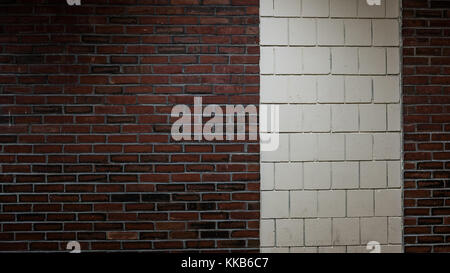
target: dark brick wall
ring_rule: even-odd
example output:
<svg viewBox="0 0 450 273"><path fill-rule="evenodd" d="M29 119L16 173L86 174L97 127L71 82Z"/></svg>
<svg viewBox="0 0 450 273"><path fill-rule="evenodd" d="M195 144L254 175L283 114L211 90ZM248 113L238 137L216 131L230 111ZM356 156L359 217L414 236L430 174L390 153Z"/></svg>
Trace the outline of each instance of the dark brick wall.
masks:
<svg viewBox="0 0 450 273"><path fill-rule="evenodd" d="M259 28L259 0L82 0L82 6L69 7L64 0L2 0L0 4L0 171L0 251L64 251L68 240L79 240L83 250L231 251L236 250L258 251L259 244L259 146L257 141L189 142L175 142L170 136L172 106L179 103L192 104L194 96L203 96L203 104L259 104Z"/></svg>
<svg viewBox="0 0 450 273"><path fill-rule="evenodd" d="M450 1L414 0L403 0L403 82L404 124L404 212L405 216L404 239L406 252L450 252L450 120Z"/></svg>

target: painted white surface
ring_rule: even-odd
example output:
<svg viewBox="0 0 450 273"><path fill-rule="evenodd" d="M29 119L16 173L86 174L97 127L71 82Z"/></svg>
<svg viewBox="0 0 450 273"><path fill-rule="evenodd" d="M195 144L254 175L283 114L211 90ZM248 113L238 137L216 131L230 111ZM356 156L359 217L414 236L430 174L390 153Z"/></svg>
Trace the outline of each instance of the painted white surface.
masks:
<svg viewBox="0 0 450 273"><path fill-rule="evenodd" d="M383 0L381 6L368 6L365 0L261 0L261 104L280 104L280 148L273 152L261 152L261 216L261 252L312 252L316 253L333 252L367 252L366 245L368 241L379 241L382 252L402 252L401 193L401 152L400 63L400 28L399 24L400 4L398 0Z"/></svg>

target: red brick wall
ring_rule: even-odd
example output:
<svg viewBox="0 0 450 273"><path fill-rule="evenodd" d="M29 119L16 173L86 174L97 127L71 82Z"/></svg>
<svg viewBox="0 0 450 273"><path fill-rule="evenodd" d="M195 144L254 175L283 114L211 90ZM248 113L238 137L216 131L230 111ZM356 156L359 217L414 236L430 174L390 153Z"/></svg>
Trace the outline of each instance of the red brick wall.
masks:
<svg viewBox="0 0 450 273"><path fill-rule="evenodd" d="M203 104L257 104L259 100L258 0L82 0L82 7L68 7L65 0L3 1L0 5L0 152L0 209L0 251L47 251L64 250L68 241L79 240L83 250L174 250L205 251L257 250L259 245L259 142L175 142L170 136L172 106L181 103L192 104L194 96L203 96Z"/></svg>
<svg viewBox="0 0 450 273"><path fill-rule="evenodd" d="M450 1L415 0L403 0L403 71L404 135L404 210L405 218L404 239L406 252L450 252L450 156Z"/></svg>

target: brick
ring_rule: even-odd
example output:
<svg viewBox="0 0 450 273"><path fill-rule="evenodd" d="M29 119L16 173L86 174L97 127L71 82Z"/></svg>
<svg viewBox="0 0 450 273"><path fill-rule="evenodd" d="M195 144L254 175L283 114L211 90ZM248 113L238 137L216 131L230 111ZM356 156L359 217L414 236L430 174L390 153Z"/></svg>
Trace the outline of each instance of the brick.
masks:
<svg viewBox="0 0 450 273"><path fill-rule="evenodd" d="M387 59L387 73L390 74L398 74L400 70L400 56L399 49L395 48L388 48L386 49Z"/></svg>
<svg viewBox="0 0 450 273"><path fill-rule="evenodd" d="M302 16L305 17L328 17L329 15L329 1L325 0L315 0L317 1L311 0L303 0L302 3Z"/></svg>
<svg viewBox="0 0 450 273"><path fill-rule="evenodd" d="M331 219L327 218L321 218L317 219L305 219L305 246L316 246L331 245L332 237Z"/></svg>
<svg viewBox="0 0 450 273"><path fill-rule="evenodd" d="M388 220L388 242L392 244L401 244L403 240L402 235L402 218L400 217L389 217Z"/></svg>
<svg viewBox="0 0 450 273"><path fill-rule="evenodd" d="M285 48L279 47L281 48L275 48L275 74L298 74L302 73L302 50L299 48Z"/></svg>
<svg viewBox="0 0 450 273"><path fill-rule="evenodd" d="M352 103L367 102L371 102L372 98L372 79L369 77L354 76L345 77L345 96L346 102Z"/></svg>
<svg viewBox="0 0 450 273"><path fill-rule="evenodd" d="M316 88L317 82L316 77L312 76L300 76L302 77L295 76L287 77L286 81L287 87L287 95L288 99L294 103L312 103L316 102L317 98L317 86Z"/></svg>
<svg viewBox="0 0 450 273"><path fill-rule="evenodd" d="M303 186L303 166L298 163L275 163L275 190L297 189L301 189Z"/></svg>
<svg viewBox="0 0 450 273"><path fill-rule="evenodd" d="M358 2L358 17L367 18L381 18L385 16L385 10L386 8L384 3L384 1L382 5L373 5L371 6L367 4L366 0L357 0Z"/></svg>
<svg viewBox="0 0 450 273"><path fill-rule="evenodd" d="M347 192L347 215L350 217L363 217L374 216L374 192L371 190L352 190Z"/></svg>
<svg viewBox="0 0 450 273"><path fill-rule="evenodd" d="M397 46L399 43L399 24L397 20L373 20L373 44L376 46Z"/></svg>
<svg viewBox="0 0 450 273"><path fill-rule="evenodd" d="M358 107L355 105L332 105L332 130L337 132L342 131L340 132L351 131L357 131L359 127L358 120L359 120L358 113Z"/></svg>
<svg viewBox="0 0 450 273"><path fill-rule="evenodd" d="M280 102L287 102L288 98L287 89L288 82L288 78L286 77L263 76L261 78L261 103ZM278 92L273 92L274 89L281 90Z"/></svg>
<svg viewBox="0 0 450 273"><path fill-rule="evenodd" d="M400 86L398 77L374 77L373 83L374 93L374 102L379 103L395 103L399 101L400 93L399 86Z"/></svg>
<svg viewBox="0 0 450 273"><path fill-rule="evenodd" d="M375 191L375 216L401 216L401 190L387 189L389 190L379 190Z"/></svg>
<svg viewBox="0 0 450 273"><path fill-rule="evenodd" d="M400 162L393 162L389 161L387 166L388 176L388 185L390 188L394 188L402 186L401 185L401 167Z"/></svg>
<svg viewBox="0 0 450 273"><path fill-rule="evenodd" d="M273 16L274 14L274 4L273 0L264 0L260 1L260 15L263 16Z"/></svg>
<svg viewBox="0 0 450 273"><path fill-rule="evenodd" d="M322 103L335 103L344 102L344 78L340 76L323 76L318 79L317 87L318 91L317 90L318 96L318 101Z"/></svg>
<svg viewBox="0 0 450 273"><path fill-rule="evenodd" d="M337 19L317 19L318 44L323 45L331 45L335 46L344 44L344 27L343 20ZM319 0L315 2L320 2ZM314 1L309 1L312 2Z"/></svg>
<svg viewBox="0 0 450 273"><path fill-rule="evenodd" d="M361 218L360 222L361 228L361 244L366 244L371 241L376 241L382 244L386 244L388 239L388 230L387 226L388 226L386 217L371 217L369 218Z"/></svg>
<svg viewBox="0 0 450 273"><path fill-rule="evenodd" d="M108 232L107 235L108 239L113 240L134 240L138 239L138 234L135 232Z"/></svg>
<svg viewBox="0 0 450 273"><path fill-rule="evenodd" d="M392 0L390 1L386 1L385 6L386 4L386 17L390 17L397 18L399 15L399 11L400 1L398 0Z"/></svg>
<svg viewBox="0 0 450 273"><path fill-rule="evenodd" d="M289 253L289 247L274 247L272 248L268 247L264 247L266 248L262 248L261 251L263 253Z"/></svg>
<svg viewBox="0 0 450 273"><path fill-rule="evenodd" d="M274 49L271 47L261 47L261 52L260 69L260 73L263 74L273 74L274 72Z"/></svg>
<svg viewBox="0 0 450 273"><path fill-rule="evenodd" d="M373 48L359 48L359 73L364 74L386 74L386 48L377 48L371 47Z"/></svg>
<svg viewBox="0 0 450 273"><path fill-rule="evenodd" d="M345 41L346 45L370 46L372 43L372 25L370 20L354 19L348 19L344 20L345 32L346 33L345 37ZM352 12L349 9L348 12Z"/></svg>
<svg viewBox="0 0 450 273"><path fill-rule="evenodd" d="M154 4L141 7L98 7L94 4L84 11L91 18L101 27L84 26L76 28L74 18L48 18L38 14L54 7L52 3L43 10L26 7L18 10L18 19L30 17L19 26L4 20L4 30L16 34L4 41L3 51L12 55L0 58L6 64L5 71L22 71L24 64L30 64L30 70L18 75L7 73L2 91L11 94L46 98L42 102L17 106L15 101L7 101L7 108L22 115L13 119L16 124L13 128L2 127L7 135L15 134L15 139L7 139L16 145L33 145L30 155L38 156L51 165L44 168L41 162L22 162L23 155L4 158L17 160L1 166L29 164L31 169L44 173L37 174L14 173L3 176L0 181L24 183L27 187L19 188L34 195L38 193L45 196L54 191L72 198L67 191L80 192L78 205L37 207L48 211L46 219L60 223L64 220L83 219L86 223L63 223L63 231L80 230L78 239L95 240L94 244L83 244L83 249L121 250L180 249L212 251L215 247L228 252L234 249L258 250L258 199L259 145L243 141L241 147L222 148L220 143L197 145L168 143L169 126L167 116L171 106L164 105L167 101L187 103L186 97L199 93L218 93L221 97L210 97L224 103L246 103L258 100L258 39L258 19L258 1L226 0L205 0L202 7L190 6L200 4L197 0L179 0L170 4L187 6L164 7ZM261 102L296 105L283 113L287 116L317 107L318 118L305 116L309 130L304 132L303 124L284 120L279 149L271 153L261 152L264 168L280 163L299 165L319 164L319 168L309 172L309 181L319 173L318 186L325 181L328 189L334 186L335 163L345 163L346 157L336 162L317 162L317 134L310 138L313 148L309 148L298 135L335 132L333 105L346 103L372 103L372 75L399 74L399 50L395 47L384 49L386 55L377 53L378 48L358 48L348 43L347 26L340 23L333 46L350 46L361 53L349 56L361 63L361 70L349 70L346 74L367 76L342 77L346 81L324 83L315 73L325 73L324 64L304 57L324 57L294 46L313 46L317 44L315 27L308 32L293 27L299 21L314 22L316 17L344 18L371 17L397 19L400 9L392 9L398 1L386 3L381 7L370 7L363 1L347 1L338 7L335 1L278 0L261 2L261 15L282 18L265 18L268 22L281 20L283 28L268 24L261 28L262 36L272 39L271 44L280 47L263 49L262 73L278 75L261 81ZM286 244L292 244L291 249L275 244L275 220L281 215L286 228L302 235L294 224L304 219L289 220L292 213L291 192L282 190L269 200L279 200L282 213L274 212L272 239L264 249L275 252L292 251L336 252L346 248L330 247L338 236L331 237L335 219L318 219L323 230L312 228L305 220L305 242L312 247L305 248L298 237L284 238ZM428 38L438 32L423 29L406 29L405 74L416 72L411 66L446 64L446 58L407 55L428 53L411 48L425 39L439 47L447 44L444 38ZM400 142L393 143L374 137L373 155L376 160L387 160L387 187L400 189L399 182L395 182L400 162ZM31 234L33 225L22 225L22 229L34 239L27 239L17 232L14 237L29 242L6 247L22 251L31 249L57 251L61 245L54 243L43 243L45 233L51 238L67 238L65 232L47 232ZM445 76L405 76L406 94L445 93ZM400 107L388 97L374 103L386 103L387 127L377 135L383 135L385 131L400 132ZM118 229L139 235L139 239L158 239L149 243L107 241L107 231L92 232L93 228ZM444 15L441 11L432 13L417 3L406 3L405 19L413 15L421 16ZM446 107L422 107L404 109L422 115L445 112ZM430 149L425 146L410 145L415 138L431 139L431 133L405 134L409 145L421 149ZM198 241L190 228L225 229L218 232L199 232L210 239ZM427 169L409 173L408 183L425 175L431 178L433 173ZM140 99L134 95L156 93L166 96L164 100ZM31 203L24 206L2 206L6 210L27 212L34 208ZM228 155L223 158L206 157L207 161L197 162L204 154L219 151ZM137 204L135 194L168 194L163 197L141 195L149 204ZM196 215L208 224L196 226L184 220ZM64 50L54 42L70 42L67 55L52 56ZM404 129L430 130L436 126L414 124ZM54 218L55 213L65 209L72 211L69 218ZM437 73L435 68L417 67L417 73ZM43 56L33 57L22 55L34 48ZM437 151L426 156L446 159L446 153ZM108 204L104 199L113 197L127 203ZM446 20L431 20L425 24L434 28ZM155 210L178 210L174 213L142 213ZM347 133L359 133L359 127L342 128ZM61 163L66 165L60 170L71 174L53 174ZM140 229L162 229L162 232L141 232ZM320 250L313 243L316 237L322 241ZM35 37L25 34L34 30L42 34ZM130 102L126 97L109 99L109 95L132 97ZM101 213L81 213L76 209L96 211ZM23 212L17 221L31 218ZM319 43L319 48L311 51L330 50ZM411 158L420 154L408 153L404 160ZM76 46L77 42L92 43L87 46ZM409 11L415 4L420 8L413 13ZM103 155L113 153L104 164ZM172 215L181 222L168 222ZM435 175L442 178L446 174L441 170ZM55 74L70 71L69 77ZM273 181L267 185L267 190L274 189ZM424 35L422 40L407 35ZM152 222L135 223L137 218ZM435 141L447 138L436 134ZM310 104L305 109L294 104ZM197 154L190 156L180 156L184 152ZM2 151L14 149L5 144ZM268 170L268 176L275 178L275 173ZM82 16L79 23L85 24L87 19ZM310 76L296 76L303 73L314 73ZM430 83L437 86L413 86ZM262 212L268 207L262 200ZM109 34L86 34L95 31ZM252 96L235 96L243 92ZM75 180L87 185L74 185ZM446 210L433 210L441 215ZM266 36L266 27L273 29ZM194 200L203 198L220 201ZM51 44L42 47L43 40ZM160 56L145 56L157 52ZM169 200L181 200L169 205ZM388 249L398 249L398 243ZM321 116L323 109L329 117ZM102 185L109 181L116 185ZM311 19L300 19L303 14ZM79 65L70 65L78 59ZM28 128L28 122L37 122ZM98 191L103 194L85 194ZM162 173L147 173L154 170ZM129 75L115 75L121 72Z"/></svg>
<svg viewBox="0 0 450 273"><path fill-rule="evenodd" d="M316 21L313 19L305 19L293 18L289 20L289 45L315 45L317 41Z"/></svg>
<svg viewBox="0 0 450 273"><path fill-rule="evenodd" d="M300 15L301 5L300 1L294 0L274 0L274 15L278 17L278 16L282 17L293 16L298 16Z"/></svg>
<svg viewBox="0 0 450 273"><path fill-rule="evenodd" d="M303 63L303 74L328 74L330 71L331 60L330 59L330 49L324 48L315 47L313 48L303 48L303 58L302 56Z"/></svg>
<svg viewBox="0 0 450 273"><path fill-rule="evenodd" d="M326 132L330 131L331 127L331 120L330 113L331 109L330 105L304 105L303 108L303 131L308 132Z"/></svg>
<svg viewBox="0 0 450 273"><path fill-rule="evenodd" d="M0 4L1 8L21 12L15 17L23 23L19 26L11 21L3 20L5 31L18 34L3 40L2 52L11 55L0 59L4 76L0 78L5 96L0 100L13 118L4 117L2 121L15 123L1 127L5 136L0 137L4 154L0 159L0 167L6 174L0 177L2 183L19 182L4 188L3 220L17 225L2 225L6 233L0 241L9 236L28 242L3 247L12 251L42 250L52 252L59 251L60 244L43 240L96 240L93 244L82 243L83 251L99 250L110 251L162 249L172 251L179 249L214 249L217 245L227 252L233 248L258 250L259 189L259 145L245 141L236 144L212 143L193 150L190 144L169 142L170 124L168 118L172 103L193 103L187 100L197 93L218 93L209 102L245 104L258 102L258 88L259 32L258 1L205 0L199 9L199 0L171 1L172 7L162 7L154 3L143 7L101 7L95 3L82 11L92 19L88 23L85 15L75 20L69 16L50 19L45 13L56 6L52 2L42 9L32 9L29 3L18 10L9 3ZM189 220L207 220L207 229L220 228L220 232L203 232L187 231ZM133 240L155 238L159 242L141 243ZM71 42L63 56L64 47L54 43ZM26 56L33 49L41 56ZM163 232L139 232L161 228ZM208 154L213 152L227 155L216 157ZM209 240L196 241L197 234ZM287 27L284 32L287 42L288 32ZM250 97L235 94L250 93ZM76 219L84 223L70 223ZM79 42L90 44L80 46Z"/></svg>
<svg viewBox="0 0 450 273"><path fill-rule="evenodd" d="M304 189L329 189L331 185L331 164L324 162L317 162L313 163L307 162L309 163L304 163Z"/></svg>
<svg viewBox="0 0 450 273"><path fill-rule="evenodd" d="M280 132L297 132L301 130L302 124L302 109L300 106L296 105L281 105L280 108Z"/></svg>
<svg viewBox="0 0 450 273"><path fill-rule="evenodd" d="M331 0L330 3L330 13L331 17L356 17L357 13L357 0Z"/></svg>
<svg viewBox="0 0 450 273"><path fill-rule="evenodd" d="M272 163L261 163L261 189L264 190L273 190L274 188L274 164Z"/></svg>
<svg viewBox="0 0 450 273"><path fill-rule="evenodd" d="M396 105L390 104L388 105L387 106L387 121L388 131L400 131L401 127L401 109L400 105Z"/></svg>
<svg viewBox="0 0 450 273"><path fill-rule="evenodd" d="M318 134L318 159L322 161L343 160L345 157L345 151L344 147L345 141L345 136L341 134Z"/></svg>
<svg viewBox="0 0 450 273"><path fill-rule="evenodd" d="M289 138L290 141L289 144L291 152L290 153L290 161L313 161L318 158L317 151L317 134L291 134Z"/></svg>
<svg viewBox="0 0 450 273"><path fill-rule="evenodd" d="M336 48L332 48L332 72L335 74L356 74L358 71L358 61L357 48L350 48L338 47Z"/></svg>
<svg viewBox="0 0 450 273"><path fill-rule="evenodd" d="M261 18L261 45L282 45L288 43L288 35L287 30L288 20L279 18Z"/></svg>
<svg viewBox="0 0 450 273"><path fill-rule="evenodd" d="M262 247L267 246L274 246L275 244L275 221L273 220L261 220L260 229L260 234L261 232L260 238Z"/></svg>
<svg viewBox="0 0 450 273"><path fill-rule="evenodd" d="M303 244L303 220L295 219L276 219L276 246L294 246Z"/></svg>
<svg viewBox="0 0 450 273"><path fill-rule="evenodd" d="M350 189L359 187L359 164L356 162L332 162L332 189Z"/></svg>
<svg viewBox="0 0 450 273"><path fill-rule="evenodd" d="M341 190L334 190L330 191L318 191L318 217L344 217L346 213L346 205L345 203L346 195L345 191Z"/></svg>
<svg viewBox="0 0 450 273"><path fill-rule="evenodd" d="M323 246L325 247L319 247L318 249L318 253L345 253L346 251L346 247L344 246L337 246L327 247Z"/></svg>
<svg viewBox="0 0 450 273"><path fill-rule="evenodd" d="M317 253L317 248L315 247L291 247L290 249L290 253Z"/></svg>
<svg viewBox="0 0 450 273"><path fill-rule="evenodd" d="M369 134L349 134L345 136L346 146L346 160L371 160L373 151L373 137Z"/></svg>
<svg viewBox="0 0 450 273"><path fill-rule="evenodd" d="M290 217L295 217L295 218L299 217L303 218L310 217L317 217L317 191L290 191Z"/></svg>
<svg viewBox="0 0 450 273"><path fill-rule="evenodd" d="M374 159L399 159L400 155L399 150L400 152L400 135L397 133L390 133L386 134L374 134Z"/></svg>
<svg viewBox="0 0 450 273"><path fill-rule="evenodd" d="M359 218L338 218L333 220L333 230L332 241L333 245L355 245L360 243L359 228Z"/></svg>
<svg viewBox="0 0 450 273"><path fill-rule="evenodd" d="M386 162L380 161L374 161L370 162L360 162L360 188L385 188L387 185L387 181L386 176L387 178Z"/></svg>
<svg viewBox="0 0 450 273"><path fill-rule="evenodd" d="M360 105L360 130L365 131L386 131L386 105Z"/></svg>
<svg viewBox="0 0 450 273"><path fill-rule="evenodd" d="M285 134L281 134L279 138L279 146L277 150L275 151L268 152L262 151L261 154L261 159L263 162L266 161L288 161L289 159L289 152L288 148L289 144L289 136Z"/></svg>
<svg viewBox="0 0 450 273"><path fill-rule="evenodd" d="M278 191L279 192L272 191L274 192L261 192L261 203L262 205L261 210L261 214L262 218L285 218L289 216L288 192ZM270 202L267 200L271 200Z"/></svg>

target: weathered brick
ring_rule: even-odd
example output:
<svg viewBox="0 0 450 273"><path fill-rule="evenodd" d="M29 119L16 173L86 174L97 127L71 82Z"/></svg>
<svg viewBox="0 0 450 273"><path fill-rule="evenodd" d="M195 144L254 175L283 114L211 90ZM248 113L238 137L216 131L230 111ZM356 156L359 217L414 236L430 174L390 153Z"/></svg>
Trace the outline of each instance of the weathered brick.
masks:
<svg viewBox="0 0 450 273"><path fill-rule="evenodd" d="M48 3L42 7L34 3L4 2L0 7L16 14L1 19L4 36L0 37L0 61L1 145L0 167L4 174L0 176L0 186L5 193L0 199L4 234L0 235L0 251L65 251L64 242L71 240L84 240L81 250L161 250L174 251L181 248L215 250L219 243L224 253L234 248L257 250L259 207L259 147L246 141L235 143L224 141L205 143L176 142L171 139L170 128L175 119L169 117L174 104L192 104L192 96L203 95L205 103L259 104L259 80L259 34L258 1L204 0L176 0L144 3L138 6L132 1L115 1L121 5L109 6L105 3L93 3L75 8L82 16L48 16L58 11L60 3ZM231 218L240 219L239 223L229 224L220 221ZM221 229L200 233L198 229ZM27 242L10 243L11 238ZM159 242L135 242L154 239ZM434 62L446 62L444 58Z"/></svg>

